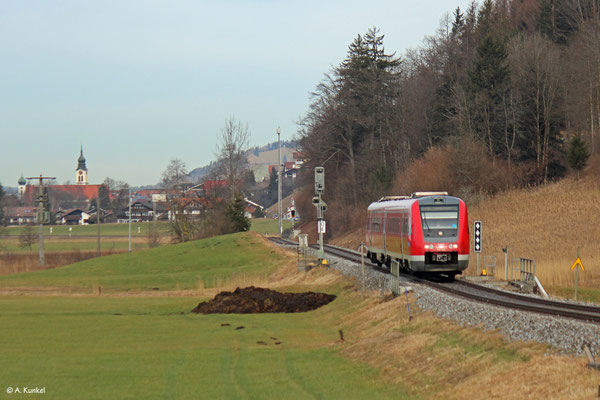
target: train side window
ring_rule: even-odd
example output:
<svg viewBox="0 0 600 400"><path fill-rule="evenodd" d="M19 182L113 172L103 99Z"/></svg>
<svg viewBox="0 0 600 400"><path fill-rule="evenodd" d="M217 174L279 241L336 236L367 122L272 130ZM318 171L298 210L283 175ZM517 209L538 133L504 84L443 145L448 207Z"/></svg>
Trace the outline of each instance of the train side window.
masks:
<svg viewBox="0 0 600 400"><path fill-rule="evenodd" d="M401 219L396 217L388 219L388 227L387 231L390 233L395 234L399 234L400 232L400 227Z"/></svg>
<svg viewBox="0 0 600 400"><path fill-rule="evenodd" d="M372 232L381 232L382 218L378 217L374 217L372 223Z"/></svg>

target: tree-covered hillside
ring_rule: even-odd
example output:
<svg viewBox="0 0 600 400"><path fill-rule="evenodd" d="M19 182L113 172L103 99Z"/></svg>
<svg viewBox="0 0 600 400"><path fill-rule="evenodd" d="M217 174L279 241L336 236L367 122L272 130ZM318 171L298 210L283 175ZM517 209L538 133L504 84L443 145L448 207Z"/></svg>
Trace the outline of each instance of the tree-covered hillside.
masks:
<svg viewBox="0 0 600 400"><path fill-rule="evenodd" d="M598 147L597 133L600 121L600 3L596 0L486 0L481 4L473 3L465 10L458 8L448 14L435 34L425 39L423 46L400 55L384 47L384 33L375 28L357 36L349 46L346 58L328 73L315 89L310 107L302 121L299 139L301 149L313 166L324 165L327 173L327 198L341 207L360 209L381 195L416 190L445 189L454 194L475 198L481 193L492 193L507 187L545 183L562 177L568 170L566 154L572 137L581 137L592 155ZM355 223L357 218L340 217L340 226Z"/></svg>

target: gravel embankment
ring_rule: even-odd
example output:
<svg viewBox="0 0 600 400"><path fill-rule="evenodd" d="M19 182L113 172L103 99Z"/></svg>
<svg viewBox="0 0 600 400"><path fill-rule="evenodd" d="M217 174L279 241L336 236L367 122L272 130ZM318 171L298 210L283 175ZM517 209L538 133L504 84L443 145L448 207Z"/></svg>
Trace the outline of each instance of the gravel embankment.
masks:
<svg viewBox="0 0 600 400"><path fill-rule="evenodd" d="M600 353L600 325L528 312L513 310L467 300L437 291L423 285L411 283L406 283L413 288L418 306L423 310L432 310L437 316L454 321L463 326L483 326L485 331L500 330L509 340L518 341L532 341L552 345L564 354L583 354L583 344L587 343L597 358ZM365 266L365 280L367 289L379 290L383 284L385 292L389 290L388 275ZM340 271L345 275L361 280L361 268L354 263L335 257L329 256L330 266Z"/></svg>

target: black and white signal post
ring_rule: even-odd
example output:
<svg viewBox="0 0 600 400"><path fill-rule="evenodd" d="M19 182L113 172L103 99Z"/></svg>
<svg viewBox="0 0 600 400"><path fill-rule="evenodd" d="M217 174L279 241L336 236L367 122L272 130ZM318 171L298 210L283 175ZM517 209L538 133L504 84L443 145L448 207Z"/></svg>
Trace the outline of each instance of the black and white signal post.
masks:
<svg viewBox="0 0 600 400"><path fill-rule="evenodd" d="M324 167L315 167L315 192L316 196L312 200L313 206L314 204L317 209L318 231L319 235L319 244L318 257L321 262L324 258L323 235L326 231L326 223L324 219L324 214L327 208L326 204L321 197L324 192L325 182Z"/></svg>
<svg viewBox="0 0 600 400"><path fill-rule="evenodd" d="M479 275L479 259L480 253L482 249L482 242L481 238L482 226L482 222L480 221L474 221L474 251L477 255L477 275Z"/></svg>

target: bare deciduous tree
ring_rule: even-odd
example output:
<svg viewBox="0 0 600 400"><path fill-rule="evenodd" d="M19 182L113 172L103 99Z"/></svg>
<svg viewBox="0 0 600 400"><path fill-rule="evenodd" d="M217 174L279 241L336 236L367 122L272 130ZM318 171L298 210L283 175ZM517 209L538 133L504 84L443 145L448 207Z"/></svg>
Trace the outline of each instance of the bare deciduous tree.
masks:
<svg viewBox="0 0 600 400"><path fill-rule="evenodd" d="M235 198L236 194L240 194L240 185L247 166L246 153L249 143L250 135L247 124L244 125L231 116L226 122L218 139L219 141L217 147L216 156L219 161L217 165L222 175L226 178L228 185L231 199Z"/></svg>
<svg viewBox="0 0 600 400"><path fill-rule="evenodd" d="M37 237L33 229L32 225L28 224L24 226L19 236L19 240L20 246L24 248L26 247L30 250L32 249L32 245L36 243L37 241Z"/></svg>
<svg viewBox="0 0 600 400"><path fill-rule="evenodd" d="M164 188L169 189L181 189L182 185L187 182L187 177L188 173L186 165L183 161L178 158L173 158L169 163L166 168L162 175L161 183Z"/></svg>

